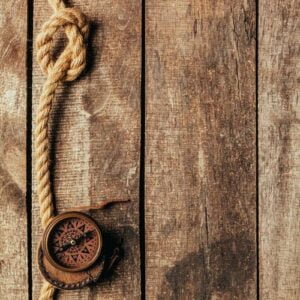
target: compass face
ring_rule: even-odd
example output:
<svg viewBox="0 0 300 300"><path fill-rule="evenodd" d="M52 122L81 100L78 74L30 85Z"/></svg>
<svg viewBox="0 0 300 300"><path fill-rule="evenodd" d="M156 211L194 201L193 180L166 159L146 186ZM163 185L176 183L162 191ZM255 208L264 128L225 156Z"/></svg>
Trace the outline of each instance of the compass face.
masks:
<svg viewBox="0 0 300 300"><path fill-rule="evenodd" d="M102 246L102 239L100 230L96 223L88 216L84 214L75 212L71 212L62 214L55 218L48 226L45 231L43 242L43 248L45 249L45 253L50 263L62 270L69 271L80 271L86 269L94 263L100 255Z"/></svg>

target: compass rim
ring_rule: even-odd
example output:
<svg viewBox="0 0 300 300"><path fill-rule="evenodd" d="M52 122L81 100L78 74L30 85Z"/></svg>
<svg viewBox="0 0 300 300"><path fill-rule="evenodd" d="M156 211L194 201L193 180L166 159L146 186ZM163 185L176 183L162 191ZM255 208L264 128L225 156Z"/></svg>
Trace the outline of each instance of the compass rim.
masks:
<svg viewBox="0 0 300 300"><path fill-rule="evenodd" d="M102 232L98 225L94 219L88 215L80 212L71 211L65 212L60 214L52 219L47 226L43 234L42 245L41 245L48 260L53 266L63 271L70 272L77 272L85 270L92 266L96 262L100 256L102 252L103 244ZM83 219L88 222L89 222L95 227L97 234L99 242L98 243L98 247L94 256L89 262L79 267L74 268L70 268L62 265L58 263L50 252L49 246L49 242L50 236L54 229L57 224L66 219L70 219L71 218L76 218Z"/></svg>

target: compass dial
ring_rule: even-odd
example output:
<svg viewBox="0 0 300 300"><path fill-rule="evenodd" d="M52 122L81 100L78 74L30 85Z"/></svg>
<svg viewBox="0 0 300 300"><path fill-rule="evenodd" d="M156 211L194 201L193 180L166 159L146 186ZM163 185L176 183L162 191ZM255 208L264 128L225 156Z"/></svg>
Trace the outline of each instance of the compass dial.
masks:
<svg viewBox="0 0 300 300"><path fill-rule="evenodd" d="M75 212L62 214L55 218L47 227L44 235L43 246L46 255L50 263L62 270L74 272L86 269L94 263L100 255L102 246L102 239L100 230L96 223L88 216L84 214Z"/></svg>

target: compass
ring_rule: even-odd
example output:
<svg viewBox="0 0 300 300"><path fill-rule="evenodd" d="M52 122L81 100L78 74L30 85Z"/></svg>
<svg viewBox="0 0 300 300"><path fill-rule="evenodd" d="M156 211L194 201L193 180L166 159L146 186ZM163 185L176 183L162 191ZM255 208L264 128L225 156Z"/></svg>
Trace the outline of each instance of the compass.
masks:
<svg viewBox="0 0 300 300"><path fill-rule="evenodd" d="M99 278L104 270L105 262L104 254L102 254L103 242L101 230L97 224L90 216L80 212L65 212L53 218L44 231L42 239L38 251L38 261L40 272L50 284L60 289L77 289L96 282Z"/></svg>
<svg viewBox="0 0 300 300"><path fill-rule="evenodd" d="M52 219L45 229L43 235L38 251L38 261L39 269L44 278L52 285L60 289L79 289L83 287L97 282L105 270L110 270L120 256L120 248L115 245L112 251L103 245L103 240L101 231L97 223L88 215L81 212L74 211L62 213ZM111 248L114 243L110 240Z"/></svg>
<svg viewBox="0 0 300 300"><path fill-rule="evenodd" d="M100 229L94 220L90 217L82 213L76 212L70 212L61 214L52 220L45 230L42 242L42 247L49 262L55 267L61 270L71 272L76 272L84 270L88 268L95 263L95 262L100 256L102 248L102 237Z"/></svg>

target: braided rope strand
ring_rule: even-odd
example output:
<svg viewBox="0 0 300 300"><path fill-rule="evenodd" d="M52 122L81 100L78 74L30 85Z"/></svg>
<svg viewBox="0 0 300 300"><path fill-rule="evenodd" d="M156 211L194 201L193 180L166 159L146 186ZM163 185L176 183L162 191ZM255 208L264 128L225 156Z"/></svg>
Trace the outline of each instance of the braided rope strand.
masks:
<svg viewBox="0 0 300 300"><path fill-rule="evenodd" d="M62 0L47 0L54 11L54 13L47 22L43 25L42 30L37 37L36 41L37 55L37 60L43 72L47 77L43 87L39 102L37 114L35 136L35 150L37 181L37 193L40 206L40 214L42 226L44 229L52 218L54 213L53 196L51 189L50 171L49 144L48 128L51 109L55 94L59 84L65 81L72 81L76 79L85 67L86 63L86 48L85 44L88 36L88 24L86 18L82 12L75 8L67 8ZM61 55L54 62L51 52L53 45L53 39L55 34L59 28L63 28L68 39L68 43ZM40 294L39 300L52 300L56 289L49 283L44 281Z"/></svg>
<svg viewBox="0 0 300 300"><path fill-rule="evenodd" d="M44 281L40 292L39 300L52 300L54 298L55 290L56 290L51 284L46 281Z"/></svg>

